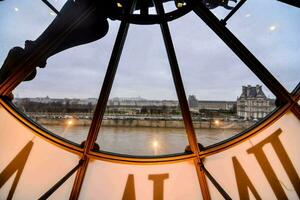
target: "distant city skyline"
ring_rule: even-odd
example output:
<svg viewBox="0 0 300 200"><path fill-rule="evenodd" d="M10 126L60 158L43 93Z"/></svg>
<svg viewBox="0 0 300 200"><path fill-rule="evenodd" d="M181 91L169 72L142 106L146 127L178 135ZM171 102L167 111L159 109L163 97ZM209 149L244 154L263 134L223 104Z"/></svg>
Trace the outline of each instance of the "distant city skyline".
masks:
<svg viewBox="0 0 300 200"><path fill-rule="evenodd" d="M129 97L121 96L117 96L115 97L111 97L107 100L112 101L179 101L176 99L151 99L141 96L135 96ZM75 97L63 97L61 98L57 97L53 97L46 95L47 96L29 97L21 97L17 95L15 95L15 98L24 99L28 98L31 99L68 99L73 100L71 99L88 100L95 100L99 98L97 97L87 97L83 98ZM187 95L187 98L191 96L195 97L198 101L236 101L243 92L242 89L240 95L238 95L236 99L230 100L224 100L206 99L199 99L199 97L197 95L193 94ZM274 99L274 97L268 97L267 95L267 98ZM250 86L252 85L247 85L245 86L241 86L244 87Z"/></svg>
<svg viewBox="0 0 300 200"><path fill-rule="evenodd" d="M22 96L15 92L14 95L15 98L42 98L61 99L98 99L98 95L97 97L91 97L93 96L88 97L72 96L51 96L46 94L45 96ZM109 100L117 99L126 100L168 100L179 100L176 98L171 98L167 99L161 98L153 98L145 96L111 96L110 95ZM229 101L235 101L239 96L242 92L242 87L244 86L241 86L240 88L240 92L234 99L234 97L231 99L215 99L201 98L201 95L197 94L186 94L187 99L190 96L194 96L199 100L204 100ZM267 98L274 99L275 97L274 95L267 93ZM251 86L249 83L248 85L244 85L247 86ZM263 86L263 90L265 89Z"/></svg>
<svg viewBox="0 0 300 200"><path fill-rule="evenodd" d="M196 95L198 99L209 100L235 100L240 93L242 85L264 85L202 21L195 14L191 13L183 17L169 23L187 96ZM300 43L298 19L300 18L300 10L274 0L259 1L254 0L245 3L243 7L229 20L227 26L290 92L299 83ZM37 77L33 81L20 84L14 92L16 97L43 97L48 96L52 98L79 98L98 97L118 28L119 21L109 21L110 25L109 33L102 39L96 42L67 50L50 58L45 69L38 69ZM110 97L136 97L141 96L148 99L164 99L177 100L176 94L160 29L158 25L145 26L133 25L130 27ZM32 0L21 1L15 0L0 1L0 45L0 64L1 66L9 50L15 46L24 46L24 40L34 40L51 22L55 16L43 3ZM228 14L227 10L220 8L212 10L220 19ZM269 90L264 86L262 87L267 97L274 98ZM62 6L65 0L51 2L58 8Z"/></svg>

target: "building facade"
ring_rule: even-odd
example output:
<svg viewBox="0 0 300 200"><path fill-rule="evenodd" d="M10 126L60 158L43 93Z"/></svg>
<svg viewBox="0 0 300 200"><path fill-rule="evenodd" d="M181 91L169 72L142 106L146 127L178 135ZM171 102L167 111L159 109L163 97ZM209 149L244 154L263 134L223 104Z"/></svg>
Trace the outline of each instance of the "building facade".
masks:
<svg viewBox="0 0 300 200"><path fill-rule="evenodd" d="M201 109L212 110L232 110L235 108L236 104L236 102L234 101L225 101L207 100L198 100L195 95L190 95L188 98L188 102L191 109L195 109L197 110Z"/></svg>
<svg viewBox="0 0 300 200"><path fill-rule="evenodd" d="M199 105L199 103L195 95L190 95L188 98L188 103L191 108L197 108Z"/></svg>
<svg viewBox="0 0 300 200"><path fill-rule="evenodd" d="M254 86L249 85L247 86L242 86L242 94L237 99L237 113L238 117L244 118L245 120L254 119L254 120L263 118L264 117L275 108L274 101L274 100L267 98L263 91L262 90L262 86L258 85Z"/></svg>

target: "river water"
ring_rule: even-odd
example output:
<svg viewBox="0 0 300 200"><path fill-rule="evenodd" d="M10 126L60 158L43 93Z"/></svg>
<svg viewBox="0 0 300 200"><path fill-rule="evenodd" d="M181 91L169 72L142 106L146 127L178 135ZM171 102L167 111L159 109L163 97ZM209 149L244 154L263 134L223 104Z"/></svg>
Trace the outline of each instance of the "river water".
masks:
<svg viewBox="0 0 300 200"><path fill-rule="evenodd" d="M137 127L133 128L129 127L101 127L100 132L98 135L97 142L100 146L100 150L111 152L132 155L152 155L150 156L158 155L171 154L184 152L185 147L188 145L187 137L184 129L174 128L153 128ZM242 130L228 129L196 129L197 140L204 146L210 145L228 138L240 132ZM45 127L54 133L79 144L86 139L89 130L89 126L63 126L51 125Z"/></svg>

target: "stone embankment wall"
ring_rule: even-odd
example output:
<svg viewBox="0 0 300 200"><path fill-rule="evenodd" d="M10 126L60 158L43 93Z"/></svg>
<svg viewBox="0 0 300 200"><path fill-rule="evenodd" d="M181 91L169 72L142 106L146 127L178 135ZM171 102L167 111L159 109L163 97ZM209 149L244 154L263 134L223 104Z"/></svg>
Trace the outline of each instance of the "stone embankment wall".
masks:
<svg viewBox="0 0 300 200"><path fill-rule="evenodd" d="M105 119L102 123L103 126L114 127L149 127L170 128L184 128L184 123L180 120L166 120L146 119ZM212 121L193 121L194 128L211 128L234 129L243 129L247 128L253 124L253 122L247 121L221 121L217 124ZM37 120L37 122L43 125L67 125L70 119L46 119L42 118ZM72 125L77 126L88 126L92 123L90 119L72 119Z"/></svg>

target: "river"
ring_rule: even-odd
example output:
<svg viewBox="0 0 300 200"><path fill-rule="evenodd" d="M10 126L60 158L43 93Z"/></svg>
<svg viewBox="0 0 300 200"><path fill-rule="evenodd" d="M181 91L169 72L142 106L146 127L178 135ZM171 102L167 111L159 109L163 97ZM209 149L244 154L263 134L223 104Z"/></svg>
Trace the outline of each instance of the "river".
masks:
<svg viewBox="0 0 300 200"><path fill-rule="evenodd" d="M133 127L135 128L127 127L101 127L101 129L96 142L100 145L101 150L110 152L133 155L159 155L179 153L183 152L188 143L187 137L184 129L176 128L157 128ZM47 125L46 128L54 133L79 144L86 139L89 130L89 126L69 126ZM195 129L198 140L204 146L210 145L228 138L240 132L240 130L232 129Z"/></svg>

